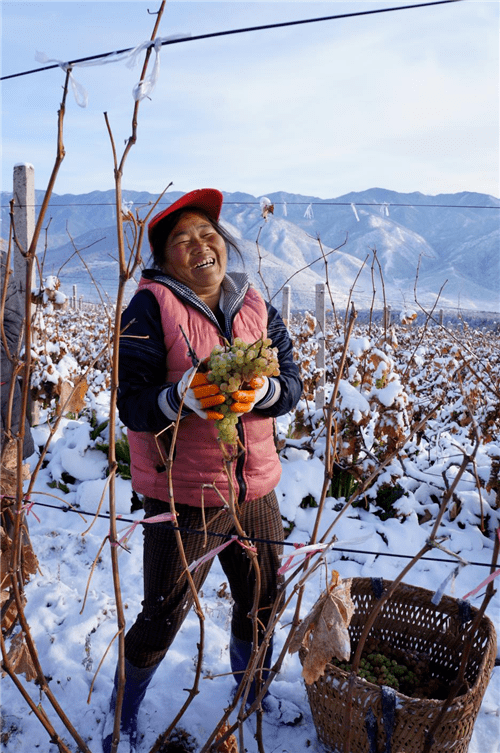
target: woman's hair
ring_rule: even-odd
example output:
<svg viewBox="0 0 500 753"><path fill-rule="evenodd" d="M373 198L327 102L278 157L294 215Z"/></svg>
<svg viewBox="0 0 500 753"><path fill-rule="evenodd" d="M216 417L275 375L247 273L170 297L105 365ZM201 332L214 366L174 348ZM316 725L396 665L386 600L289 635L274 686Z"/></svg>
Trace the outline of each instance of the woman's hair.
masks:
<svg viewBox="0 0 500 753"><path fill-rule="evenodd" d="M168 237L183 214L190 211L194 211L207 219L218 234L222 237L226 244L228 255L233 249L242 262L244 261L242 254L234 238L221 226L219 222L212 218L201 209L188 207L182 208L168 215L154 227L150 233L150 240L152 251L152 255L155 268L162 270L165 257L165 249Z"/></svg>

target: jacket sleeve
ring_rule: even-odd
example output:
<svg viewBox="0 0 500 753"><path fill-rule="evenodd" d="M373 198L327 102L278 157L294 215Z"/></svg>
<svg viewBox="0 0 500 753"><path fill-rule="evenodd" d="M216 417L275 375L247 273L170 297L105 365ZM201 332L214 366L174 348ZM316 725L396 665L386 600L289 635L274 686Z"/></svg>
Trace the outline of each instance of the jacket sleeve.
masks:
<svg viewBox="0 0 500 753"><path fill-rule="evenodd" d="M280 370L280 376L271 378L279 381L280 395L277 401L267 408L254 408L255 413L268 417L275 417L284 415L293 409L298 402L302 393L302 384L299 374L299 370L293 358L293 346L290 336L282 319L275 308L271 304L266 303L268 314L267 336L272 342L272 347L277 347Z"/></svg>
<svg viewBox="0 0 500 753"><path fill-rule="evenodd" d="M167 427L171 422L161 411L158 402L158 395L169 385L165 381L167 355L164 341L159 304L151 291L144 290L136 293L122 316L119 352L119 382L117 402L120 418L127 427L135 431L159 432Z"/></svg>

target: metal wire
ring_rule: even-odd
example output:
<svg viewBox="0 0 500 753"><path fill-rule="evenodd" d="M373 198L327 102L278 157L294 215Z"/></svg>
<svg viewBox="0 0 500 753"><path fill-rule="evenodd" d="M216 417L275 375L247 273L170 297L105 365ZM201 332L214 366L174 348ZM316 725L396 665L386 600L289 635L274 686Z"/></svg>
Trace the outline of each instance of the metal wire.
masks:
<svg viewBox="0 0 500 753"><path fill-rule="evenodd" d="M322 17L248 27L166 40L162 42L161 46L183 43L224 36L273 29L301 25L377 14L461 2L465 0L436 0L432 2L355 12ZM77 64L105 58L113 55L117 55L132 51L133 47L67 61L65 65L72 66ZM47 70L58 68L58 63L39 68L0 77L1 81L32 74ZM150 46L154 46L153 40Z"/></svg>

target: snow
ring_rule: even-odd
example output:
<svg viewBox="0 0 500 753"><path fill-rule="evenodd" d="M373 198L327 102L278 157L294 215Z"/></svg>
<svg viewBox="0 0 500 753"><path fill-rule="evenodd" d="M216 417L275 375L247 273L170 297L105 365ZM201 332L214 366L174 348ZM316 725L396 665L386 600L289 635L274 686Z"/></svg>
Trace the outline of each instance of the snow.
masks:
<svg viewBox="0 0 500 753"><path fill-rule="evenodd" d="M366 399L358 390L345 380L340 380L339 385L339 392L342 408L353 412L354 420L358 422L357 414L368 414L370 411L370 405Z"/></svg>
<svg viewBox="0 0 500 753"><path fill-rule="evenodd" d="M371 344L370 338L366 336L362 337L352 337L349 341L349 351L358 358L370 348Z"/></svg>
<svg viewBox="0 0 500 753"><path fill-rule="evenodd" d="M109 485L106 455L93 435L88 415L61 419L30 498L38 503L28 517L32 542L41 567L26 587L26 613L44 672L59 703L94 753L100 753L116 662L116 612L109 544L100 549L109 531ZM325 562L308 581L303 596L300 616L304 617L324 589L327 570L336 569L342 577L382 577L392 581L409 562L403 557L415 554L427 542L438 508L430 496L443 489L443 472L452 483L451 456L471 451L466 433L450 435L441 429L432 444L404 458L404 473L396 461L386 467L380 483L395 477L405 494L393 504L400 516L381 520L372 501L341 513L345 499L327 496L316 539L338 538L322 555ZM491 532L498 526L500 513L494 506L494 493L484 489L480 500L472 474L464 474L458 488L462 505L455 518L444 517L440 532L439 544L404 576L407 583L458 598L474 590L489 573L494 535L485 536L480 529L481 514L488 517ZM200 594L204 617L205 643L200 691L179 723L201 747L229 703L233 687L228 655L231 606L223 571L216 559ZM152 682L141 708L139 724L143 739L138 753L146 753L186 700L186 690L192 687L200 633L198 616L191 610ZM281 670L271 686L271 713L264 715L263 736L266 753L325 753L318 741L297 654L285 654ZM276 490L283 517L291 529L287 543L308 544L319 512L303 502L320 499L325 465L317 451L312 453L290 438L282 454L282 476ZM8 753L31 751L52 751L47 734L9 678L4 678L2 689L3 723L3 750ZM468 753L500 753L500 665L494 668L474 729ZM139 525L119 555L120 580L127 627L131 625L142 606L142 539ZM123 533L144 514L140 511L131 512L131 482L118 476L115 489L119 533ZM365 397L349 381L340 380L339 393L343 408L364 415L372 409ZM475 457L478 478L488 479L492 459L500 454L498 441L483 445ZM275 657L282 650L295 609L295 596L283 615L275 634ZM103 390L87 396L98 423L106 419L109 408L109 391ZM244 741L246 753L258 753L254 737L256 721L254 716L244 724ZM75 745L45 698L42 707L73 752ZM497 591L485 612L500 630L500 596ZM389 406L400 386L398 381L376 391L379 400ZM32 431L38 448L48 440L49 429L43 418ZM351 339L352 352L360 358L370 345L363 337ZM36 705L40 702L39 688L19 678ZM279 436L283 438L289 430L290 416L278 419ZM90 688L98 666L109 647L88 702ZM482 592L469 599L473 607L482 603ZM288 724L299 709L303 719L293 726ZM64 475L67 492L53 486ZM453 552L468 564L459 568ZM296 550L286 545L284 559ZM423 513L430 513L431 521L422 523ZM129 753L123 740L118 753ZM118 421L117 433L122 436L123 428ZM32 469L39 457L30 458ZM107 441L105 431L99 441Z"/></svg>
<svg viewBox="0 0 500 753"><path fill-rule="evenodd" d="M71 492L60 497L81 509L83 517L56 509L36 507L39 523L30 515L30 533L44 573L33 578L27 588L27 614L46 675L52 677L51 687L94 753L100 753L100 741L114 675L116 652L114 643L96 680L90 704L86 701L95 670L116 631L116 612L112 586L109 547L104 548L91 580L86 605L82 606L92 563L109 528L106 519L98 519L86 534L92 519L85 513L95 512L105 489L103 454L90 446L89 425L85 420L65 421L52 445L50 461L37 480L36 490L47 493L47 480L62 467L82 482L70 485ZM201 746L230 699L233 682L229 675L228 652L230 600L217 594L226 578L216 560L202 591L206 639L201 689L181 723ZM197 617L191 611L152 683L141 710L140 726L145 738L140 750L146 752L186 699L185 688L191 688L200 627ZM323 751L315 733L297 656L286 655L281 671L272 686L272 695L283 702L276 715L285 715L297 706L303 714L302 722L292 727L274 720L263 722L266 751ZM424 543L428 533L415 518L381 520L368 510L350 511L334 527L340 545L380 552L416 552ZM319 498L323 478L321 461L296 448L287 448L282 477L277 489L283 515L296 525L289 539L305 543L309 540L316 511L299 505L307 494ZM8 753L25 750L25 741L30 739L32 749L48 750L47 734L33 715L28 714L21 696L7 679L3 688L4 729L17 728L3 748ZM469 753L498 753L500 716L500 667L496 667L476 724ZM142 599L140 580L142 549L141 535L137 531L128 543L129 552L120 552L120 575L127 625L132 622ZM334 548L326 555L328 563L338 569L343 577L382 576L392 580L404 565L396 559L364 554L349 555L349 560L340 560L341 553ZM488 562L491 552L480 532L453 528L447 546L474 561ZM437 570L436 563L421 562L408 574L407 581L435 591L454 566L447 564ZM487 573L486 568L466 566L446 586L446 593L459 597L476 586ZM131 482L117 479L118 512L129 520L140 520L142 512L130 513ZM324 584L324 573L309 583L304 595L303 614L313 605ZM327 498L320 534L328 528L335 516L337 500ZM276 651L280 651L286 636L285 627L293 615L289 607L276 634ZM250 753L257 750L252 719L245 724L245 746ZM499 626L499 600L497 595L487 610ZM58 732L67 737L56 717L46 708ZM38 691L34 684L24 684L37 703ZM34 430L38 443L44 438L43 426ZM108 499L105 495L102 511L108 510ZM45 500L60 506L59 499ZM378 534L383 531L388 543Z"/></svg>
<svg viewBox="0 0 500 753"><path fill-rule="evenodd" d="M374 392L379 400L384 406L389 407L395 403L397 398L401 392L401 384L396 380L389 384L385 387L374 390Z"/></svg>

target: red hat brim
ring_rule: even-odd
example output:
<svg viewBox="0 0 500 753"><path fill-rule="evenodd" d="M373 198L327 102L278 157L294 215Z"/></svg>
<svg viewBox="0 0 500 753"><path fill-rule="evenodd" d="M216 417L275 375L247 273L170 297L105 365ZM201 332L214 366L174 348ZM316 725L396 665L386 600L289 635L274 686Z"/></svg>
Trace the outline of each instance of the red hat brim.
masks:
<svg viewBox="0 0 500 753"><path fill-rule="evenodd" d="M216 189L206 188L192 191L184 195L168 207L153 217L148 224L148 234L163 220L169 215L178 210L190 208L203 210L208 216L217 221L219 217L223 201L223 196L221 192Z"/></svg>

